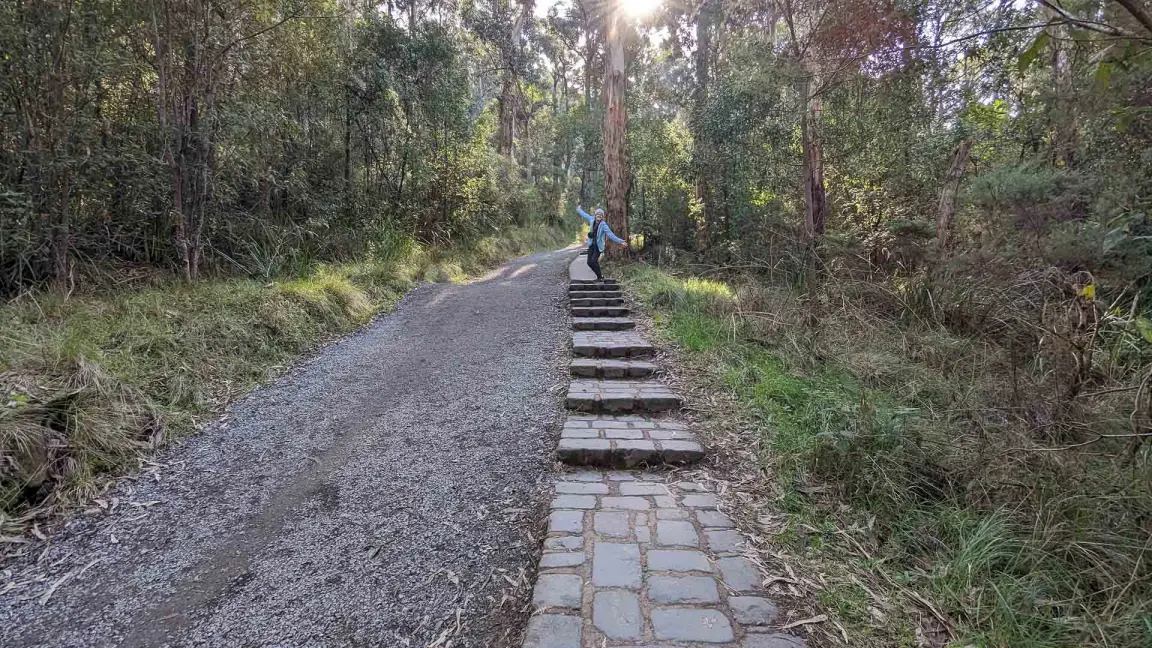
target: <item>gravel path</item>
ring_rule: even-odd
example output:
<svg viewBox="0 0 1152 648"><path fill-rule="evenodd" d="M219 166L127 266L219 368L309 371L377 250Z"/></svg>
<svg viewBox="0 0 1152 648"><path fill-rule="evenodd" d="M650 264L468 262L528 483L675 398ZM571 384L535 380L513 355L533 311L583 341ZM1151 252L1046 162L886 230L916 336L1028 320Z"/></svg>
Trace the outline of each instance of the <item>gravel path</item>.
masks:
<svg viewBox="0 0 1152 648"><path fill-rule="evenodd" d="M114 511L79 516L54 536L43 557L38 547L25 564L6 565L0 582L21 584L0 597L0 646L21 646L426 646L442 635L455 638L454 646L491 646L508 630L491 611L511 578L531 566L535 544L526 531L538 509L562 412L563 353L567 336L564 289L570 250L520 258L468 286L424 285L405 298L396 311L326 349L268 387L257 390L203 433L157 459L163 467L122 484L107 498ZM69 574L43 605L40 600L56 582Z"/></svg>

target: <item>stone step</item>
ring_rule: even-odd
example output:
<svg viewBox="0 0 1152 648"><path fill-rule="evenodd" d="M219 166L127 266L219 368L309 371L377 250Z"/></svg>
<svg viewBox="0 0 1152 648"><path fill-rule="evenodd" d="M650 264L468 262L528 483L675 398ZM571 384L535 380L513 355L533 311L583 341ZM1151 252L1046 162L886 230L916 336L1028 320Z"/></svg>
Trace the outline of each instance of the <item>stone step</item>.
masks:
<svg viewBox="0 0 1152 648"><path fill-rule="evenodd" d="M578 298L570 299L570 305L574 307L609 306L623 306L625 301L621 298L586 298L582 297Z"/></svg>
<svg viewBox="0 0 1152 648"><path fill-rule="evenodd" d="M704 457L703 448L684 422L664 419L650 419L638 416L594 416L570 414L563 428L557 454L560 461L570 465L606 466L620 468L694 463Z"/></svg>
<svg viewBox="0 0 1152 648"><path fill-rule="evenodd" d="M589 331L615 331L633 329L635 326L635 322L629 319L617 317L572 317L572 326L573 330Z"/></svg>
<svg viewBox="0 0 1152 648"><path fill-rule="evenodd" d="M680 408L681 398L664 384L656 380L633 379L627 380L573 379L570 384L566 400L567 407L572 410L595 413L634 412L660 412Z"/></svg>
<svg viewBox="0 0 1152 648"><path fill-rule="evenodd" d="M590 285L609 286L618 286L619 284L618 279L606 278L602 280L588 279L570 279L570 287L575 286L586 286Z"/></svg>
<svg viewBox="0 0 1152 648"><path fill-rule="evenodd" d="M571 307L571 316L575 318L598 317L624 317L628 315L630 311L629 307L619 306L595 306L591 307Z"/></svg>
<svg viewBox="0 0 1152 648"><path fill-rule="evenodd" d="M656 364L640 361L585 358L575 358L570 363L570 372L572 376L594 378L640 378L650 376L657 372L659 368Z"/></svg>
<svg viewBox="0 0 1152 648"><path fill-rule="evenodd" d="M569 293L569 299L585 299L589 298L596 299L623 299L623 292L616 290L602 290L598 291L588 290L574 290Z"/></svg>
<svg viewBox="0 0 1152 648"><path fill-rule="evenodd" d="M747 543L731 519L718 509L719 501L706 483L679 481L673 473L654 473L585 471L560 475L555 482L546 539L533 594L533 610L522 648L579 648L583 646L716 646L720 648L806 648L805 640L777 629L786 621L764 587L765 574L742 554Z"/></svg>
<svg viewBox="0 0 1152 648"><path fill-rule="evenodd" d="M592 331L578 331L572 333L572 345L573 355L580 357L597 358L611 358L640 357L652 355L655 348L640 335L633 331L614 332Z"/></svg>

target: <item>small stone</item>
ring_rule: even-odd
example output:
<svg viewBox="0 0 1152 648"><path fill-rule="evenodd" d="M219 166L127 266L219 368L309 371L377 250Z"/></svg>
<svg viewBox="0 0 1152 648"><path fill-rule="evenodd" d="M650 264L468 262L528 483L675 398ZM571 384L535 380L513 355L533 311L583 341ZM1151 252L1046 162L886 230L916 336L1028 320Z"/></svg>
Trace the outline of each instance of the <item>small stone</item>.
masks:
<svg viewBox="0 0 1152 648"><path fill-rule="evenodd" d="M699 539L695 528L690 522L673 520L658 520L657 525L657 536L658 544L665 546L688 546L695 547L699 545Z"/></svg>
<svg viewBox="0 0 1152 648"><path fill-rule="evenodd" d="M682 497L682 504L687 507L691 508L708 509L715 509L718 504L716 496L711 494L693 494Z"/></svg>
<svg viewBox="0 0 1152 648"><path fill-rule="evenodd" d="M769 625L774 623L778 614L776 606L769 600L758 597L751 597L729 596L728 602L733 618L739 623L747 625Z"/></svg>
<svg viewBox="0 0 1152 648"><path fill-rule="evenodd" d="M675 497L666 495L662 496L658 496L654 497L657 507L662 508L677 508Z"/></svg>
<svg viewBox="0 0 1152 648"><path fill-rule="evenodd" d="M574 616L550 615L536 615L530 620L522 648L580 648L581 642L581 618Z"/></svg>
<svg viewBox="0 0 1152 648"><path fill-rule="evenodd" d="M540 565L540 569L567 567L577 566L583 564L585 557L583 552L564 552L560 553L546 553L541 556Z"/></svg>
<svg viewBox="0 0 1152 648"><path fill-rule="evenodd" d="M649 543L651 540L650 531L647 526L636 526L635 532L636 540L641 543Z"/></svg>
<svg viewBox="0 0 1152 648"><path fill-rule="evenodd" d="M561 494L573 494L602 495L609 494L608 484L602 483L574 482L557 482L555 485L556 493Z"/></svg>
<svg viewBox="0 0 1152 648"><path fill-rule="evenodd" d="M554 607L576 609L580 608L582 587L582 580L579 575L559 574L545 574L538 577L533 594L533 605L537 607Z"/></svg>
<svg viewBox="0 0 1152 648"><path fill-rule="evenodd" d="M668 490L665 484L648 482L634 482L630 483L622 484L620 490L622 495L635 496L658 495L668 495Z"/></svg>
<svg viewBox="0 0 1152 648"><path fill-rule="evenodd" d="M619 538L628 538L630 534L628 519L628 513L618 512L601 512L599 511L594 514L594 528L596 533L601 536Z"/></svg>
<svg viewBox="0 0 1152 648"><path fill-rule="evenodd" d="M635 480L634 476L625 472L613 472L608 475L610 481L618 481L622 482Z"/></svg>
<svg viewBox="0 0 1152 648"><path fill-rule="evenodd" d="M606 429L624 429L629 427L629 425L626 421L610 420L600 422L599 427ZM612 364L618 364L617 362Z"/></svg>
<svg viewBox="0 0 1152 648"><path fill-rule="evenodd" d="M635 525L647 525L649 520L649 514L641 512L635 514Z"/></svg>
<svg viewBox="0 0 1152 648"><path fill-rule="evenodd" d="M579 536L560 536L558 537L550 537L545 540L544 545L544 550L548 551L577 550L582 548L584 539Z"/></svg>
<svg viewBox="0 0 1152 648"><path fill-rule="evenodd" d="M658 604L686 604L719 603L719 596L715 580L710 577L697 576L681 577L659 576L649 576L648 581L648 591L650 600Z"/></svg>
<svg viewBox="0 0 1152 648"><path fill-rule="evenodd" d="M651 612L651 618L656 637L663 640L695 641L711 643L721 643L734 641L733 630L728 619L719 610L683 608L657 608Z"/></svg>
<svg viewBox="0 0 1152 648"><path fill-rule="evenodd" d="M618 590L608 590L596 593L593 608L593 621L596 627L607 636L614 639L640 639L642 634L642 620L638 597L631 592Z"/></svg>
<svg viewBox="0 0 1152 648"><path fill-rule="evenodd" d="M723 528L732 528L735 526L731 519L726 515L717 511L705 510L699 510L697 513L697 518L702 526L706 527Z"/></svg>
<svg viewBox="0 0 1152 648"><path fill-rule="evenodd" d="M596 507L596 497L588 495L561 495L554 498L551 505L551 509L591 509Z"/></svg>
<svg viewBox="0 0 1152 648"><path fill-rule="evenodd" d="M715 552L730 552L739 551L744 545L743 539L738 532L731 530L706 530L704 533L707 544L707 548Z"/></svg>
<svg viewBox="0 0 1152 648"><path fill-rule="evenodd" d="M806 641L794 636L782 633L774 633L766 635L749 635L741 645L741 648L807 648Z"/></svg>
<svg viewBox="0 0 1152 648"><path fill-rule="evenodd" d="M646 499L639 497L610 497L602 497L601 504L603 509L646 510L650 508L650 504Z"/></svg>
<svg viewBox="0 0 1152 648"><path fill-rule="evenodd" d="M549 517L549 533L554 534L567 533L578 534L583 532L583 519L584 513L581 511L553 511Z"/></svg>
<svg viewBox="0 0 1152 648"><path fill-rule="evenodd" d="M676 572L699 571L711 571L711 567L706 556L699 551L683 550L652 550L647 553L647 566L650 571L672 571Z"/></svg>
<svg viewBox="0 0 1152 648"><path fill-rule="evenodd" d="M572 429L564 428L561 433L561 438L566 439L591 439L598 438L600 435L599 431L590 429Z"/></svg>
<svg viewBox="0 0 1152 648"><path fill-rule="evenodd" d="M617 543L597 542L593 550L593 558L592 581L595 587L623 587L632 588L639 587L641 582L640 554L638 545Z"/></svg>
<svg viewBox="0 0 1152 648"><path fill-rule="evenodd" d="M688 520L688 511L680 509L670 508L663 508L657 511L657 518L663 520Z"/></svg>
<svg viewBox="0 0 1152 648"><path fill-rule="evenodd" d="M682 481L677 483L677 485L683 492L706 492L706 489L702 483Z"/></svg>
<svg viewBox="0 0 1152 648"><path fill-rule="evenodd" d="M762 590L762 580L758 568L747 559L738 557L719 558L716 563L722 575L723 580L731 589L739 592L756 591Z"/></svg>

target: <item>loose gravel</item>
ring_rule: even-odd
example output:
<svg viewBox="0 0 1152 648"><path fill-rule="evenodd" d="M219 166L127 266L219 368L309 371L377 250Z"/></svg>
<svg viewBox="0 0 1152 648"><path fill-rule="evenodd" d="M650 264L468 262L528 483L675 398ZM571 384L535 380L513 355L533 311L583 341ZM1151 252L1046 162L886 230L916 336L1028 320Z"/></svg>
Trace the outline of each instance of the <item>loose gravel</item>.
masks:
<svg viewBox="0 0 1152 648"><path fill-rule="evenodd" d="M1 581L20 584L0 597L0 646L21 646L424 646L450 636L457 646L491 646L508 630L491 611L512 577L531 566L535 544L526 532L546 481L550 454L562 417L563 353L568 337L564 295L571 252L560 251L521 258L469 285L422 285L402 301L396 311L333 345L269 386L256 390L202 433L157 458L158 468L121 483L104 500L113 511L77 516L21 563L5 565Z"/></svg>

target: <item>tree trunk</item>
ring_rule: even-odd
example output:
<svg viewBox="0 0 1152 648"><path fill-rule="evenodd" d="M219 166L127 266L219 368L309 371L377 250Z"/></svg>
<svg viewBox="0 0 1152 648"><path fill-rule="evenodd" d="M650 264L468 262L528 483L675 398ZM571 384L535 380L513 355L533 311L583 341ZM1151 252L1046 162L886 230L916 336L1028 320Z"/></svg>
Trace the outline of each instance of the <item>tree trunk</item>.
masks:
<svg viewBox="0 0 1152 648"><path fill-rule="evenodd" d="M957 192L963 176L973 142L969 137L960 142L954 150L950 166L942 187L937 216L937 245L940 250L947 249L950 239L956 208L956 200Z"/></svg>
<svg viewBox="0 0 1152 648"><path fill-rule="evenodd" d="M801 84L805 105L801 123L802 149L802 164L806 205L805 226L807 253L807 273L806 282L809 295L815 297L820 283L821 267L819 255L820 243L826 229L826 190L824 180L822 145L820 137L820 119L822 111L822 99L810 91L813 84L810 79ZM815 326L818 319L814 298L808 317L809 326Z"/></svg>
<svg viewBox="0 0 1152 648"><path fill-rule="evenodd" d="M703 0L697 16L695 65L696 83L693 95L692 133L694 141L693 154L693 163L695 174L695 197L701 207L701 212L695 222L697 247L702 250L708 249L711 226L715 216L714 192L710 170L713 149L709 133L704 123L707 103L709 78L713 12L715 0Z"/></svg>
<svg viewBox="0 0 1152 648"><path fill-rule="evenodd" d="M604 89L605 116L603 134L606 207L606 219L611 229L624 240L628 241L627 201L630 179L627 168L626 151L627 114L626 101L626 78L622 23L618 9L606 18L606 43L608 58L605 66ZM610 258L620 256L614 249L608 252Z"/></svg>
<svg viewBox="0 0 1152 648"><path fill-rule="evenodd" d="M505 70L503 77L503 82L501 94L499 100L499 125L497 147L497 152L512 161L514 152L515 120L516 108L515 79L511 70Z"/></svg>
<svg viewBox="0 0 1152 648"><path fill-rule="evenodd" d="M814 248L825 232L827 216L826 193L824 178L822 146L819 123L822 112L822 99L818 96L809 96L802 120L803 167L806 204L806 230L810 243ZM808 94L809 84L805 83L805 94Z"/></svg>

